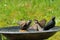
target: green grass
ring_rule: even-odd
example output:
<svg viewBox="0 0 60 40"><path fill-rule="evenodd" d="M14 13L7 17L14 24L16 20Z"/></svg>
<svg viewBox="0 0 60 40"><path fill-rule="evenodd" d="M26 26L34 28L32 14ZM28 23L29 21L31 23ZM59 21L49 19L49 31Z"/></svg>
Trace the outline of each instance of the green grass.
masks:
<svg viewBox="0 0 60 40"><path fill-rule="evenodd" d="M0 28L5 27L12 26L13 25L17 25L17 22L21 19L29 20L30 18L31 20L36 19L40 20L44 18L47 20L47 21L51 19L52 16L56 16L56 27L57 25L60 26L60 0L0 0ZM48 39L51 40L60 40L59 37L60 37L60 33L59 35L60 31L59 33L58 31L55 36L54 34L51 38Z"/></svg>

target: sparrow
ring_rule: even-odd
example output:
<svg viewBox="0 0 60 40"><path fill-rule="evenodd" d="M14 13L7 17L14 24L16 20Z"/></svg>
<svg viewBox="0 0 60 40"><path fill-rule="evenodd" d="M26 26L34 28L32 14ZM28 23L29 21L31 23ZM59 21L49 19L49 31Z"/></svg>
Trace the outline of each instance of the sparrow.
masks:
<svg viewBox="0 0 60 40"><path fill-rule="evenodd" d="M18 21L18 23L17 23L20 27L19 33L20 32L26 32L26 30L22 30L22 27L23 29L25 24L26 26L26 21L22 19L23 20Z"/></svg>
<svg viewBox="0 0 60 40"><path fill-rule="evenodd" d="M42 31L42 30L39 24L38 25L38 20L34 20L34 24L30 27L29 28L28 30L31 31Z"/></svg>
<svg viewBox="0 0 60 40"><path fill-rule="evenodd" d="M43 28L44 27L46 23L46 19L42 19L39 23L41 23L39 25Z"/></svg>
<svg viewBox="0 0 60 40"><path fill-rule="evenodd" d="M42 31L43 30L41 26L41 25L38 20L35 19L34 21L38 29L38 31Z"/></svg>
<svg viewBox="0 0 60 40"><path fill-rule="evenodd" d="M30 25L32 22L32 20L28 20L23 27L22 30L27 30L30 26Z"/></svg>
<svg viewBox="0 0 60 40"><path fill-rule="evenodd" d="M24 20L20 20L20 22L19 20L17 24L22 28L23 28L23 27L26 23L26 21Z"/></svg>

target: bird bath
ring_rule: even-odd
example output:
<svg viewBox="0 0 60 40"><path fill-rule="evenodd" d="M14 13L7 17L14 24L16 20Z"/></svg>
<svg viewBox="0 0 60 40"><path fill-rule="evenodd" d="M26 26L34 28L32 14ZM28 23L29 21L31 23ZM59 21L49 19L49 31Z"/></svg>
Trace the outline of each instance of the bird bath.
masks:
<svg viewBox="0 0 60 40"><path fill-rule="evenodd" d="M58 31L60 31L60 27L55 27L49 30L46 30L45 32L45 30L41 32L37 31L31 31L23 32L19 32L20 28L19 26L15 26L13 27L1 28L0 29L0 34L2 34L11 40L41 40L46 39L50 37L56 33Z"/></svg>

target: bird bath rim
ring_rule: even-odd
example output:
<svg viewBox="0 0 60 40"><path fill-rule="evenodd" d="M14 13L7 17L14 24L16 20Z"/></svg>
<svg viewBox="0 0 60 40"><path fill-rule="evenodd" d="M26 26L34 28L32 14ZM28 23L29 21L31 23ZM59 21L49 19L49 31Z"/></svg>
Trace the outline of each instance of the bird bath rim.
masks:
<svg viewBox="0 0 60 40"><path fill-rule="evenodd" d="M57 28L57 29L54 29L53 28L49 30L43 30L43 31L26 31L26 32L11 32L11 31L10 32L6 32L6 31L0 31L0 35L2 33L2 34L30 34L30 33L47 33L47 32L57 32L57 31L60 31L60 27L54 27L54 28ZM58 29L59 28L59 29Z"/></svg>

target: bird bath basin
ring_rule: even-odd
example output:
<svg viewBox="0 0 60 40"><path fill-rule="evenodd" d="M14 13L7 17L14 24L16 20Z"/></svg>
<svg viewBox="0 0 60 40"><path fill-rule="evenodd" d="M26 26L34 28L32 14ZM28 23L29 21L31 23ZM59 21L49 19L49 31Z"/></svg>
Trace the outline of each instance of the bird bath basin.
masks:
<svg viewBox="0 0 60 40"><path fill-rule="evenodd" d="M60 31L60 27L55 27L49 30L46 30L45 32L45 30L41 32L37 31L31 31L23 32L19 32L20 28L19 26L15 26L13 27L1 28L0 29L0 34L3 34L4 35L11 40L41 40L46 39L50 37L56 33L58 31Z"/></svg>

